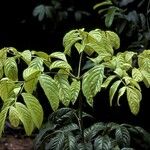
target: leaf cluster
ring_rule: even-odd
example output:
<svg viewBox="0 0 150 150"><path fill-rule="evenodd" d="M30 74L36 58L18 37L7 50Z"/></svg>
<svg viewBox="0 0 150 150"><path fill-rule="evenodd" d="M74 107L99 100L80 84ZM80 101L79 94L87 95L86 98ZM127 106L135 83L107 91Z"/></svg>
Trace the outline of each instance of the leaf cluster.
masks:
<svg viewBox="0 0 150 150"><path fill-rule="evenodd" d="M142 0L143 1L129 0L105 0L103 1L98 3L93 6L94 10L98 11L98 14L102 17L100 18L104 18L105 26L116 32L120 35L121 35L124 40L126 39L126 48L131 49L135 49L141 50L145 49L149 47L149 36L150 38L149 31L149 21L150 1Z"/></svg>
<svg viewBox="0 0 150 150"><path fill-rule="evenodd" d="M134 126L127 124L119 124L111 122L109 123L98 122L93 124L90 126L84 129L84 141L81 140L81 135L80 128L77 115L77 111L73 109L67 108L61 108L55 112L50 115L49 118L48 122L41 128L39 133L36 137L34 143L34 149L39 150L73 150L132 150L135 148L147 149L150 148L149 139L150 141L150 134L140 127ZM139 144L138 141L142 141ZM83 117L88 117L84 115Z"/></svg>
<svg viewBox="0 0 150 150"><path fill-rule="evenodd" d="M42 88L42 91L45 95L53 111L57 110L61 104L67 107L71 104L75 104L78 99L79 95L84 96L89 106L93 106L94 97L100 92L102 88L109 88L110 106L116 94L117 98L117 104L119 105L121 96L125 94L131 111L134 115L138 114L140 107L140 102L142 99L142 93L140 85L140 82L143 82L147 88L150 86L150 50L144 50L141 54L129 51L115 53L115 51L120 47L120 39L117 34L111 31L105 31L98 29L92 30L88 32L83 29L76 29L70 31L64 36L63 40L64 52L54 52L50 54L40 51L33 51L27 50L20 52L14 48L10 47L1 49L0 52L0 96L2 104L0 115L0 136L1 136L5 126L5 121L9 120L12 126L17 127L22 123L27 134L27 135L31 135L35 128L40 128L41 124L42 124L44 115L41 103L39 103L43 100L36 98L37 84ZM68 60L68 56L72 58L73 48L77 51L79 59L76 65L78 70L76 74L72 65ZM19 69L20 61L27 65L26 66L21 73Z"/></svg>

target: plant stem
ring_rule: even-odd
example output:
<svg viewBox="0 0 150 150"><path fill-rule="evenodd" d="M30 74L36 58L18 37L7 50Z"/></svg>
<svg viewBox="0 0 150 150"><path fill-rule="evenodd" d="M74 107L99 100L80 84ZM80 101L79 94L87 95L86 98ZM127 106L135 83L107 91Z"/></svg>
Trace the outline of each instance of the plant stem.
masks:
<svg viewBox="0 0 150 150"><path fill-rule="evenodd" d="M79 99L78 113L80 114L78 114L79 120L78 118L79 125L81 132L82 139L81 139L84 144L84 133L83 124L82 111L82 104L83 102L82 97L82 93L80 89L79 98ZM81 70L82 59L83 53L80 54L78 69L78 73L77 78L80 78Z"/></svg>

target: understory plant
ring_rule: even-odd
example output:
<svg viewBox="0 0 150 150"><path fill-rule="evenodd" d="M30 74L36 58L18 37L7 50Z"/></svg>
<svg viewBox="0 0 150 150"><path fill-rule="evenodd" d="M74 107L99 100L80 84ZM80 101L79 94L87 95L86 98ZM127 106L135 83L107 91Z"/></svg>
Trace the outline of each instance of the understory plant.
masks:
<svg viewBox="0 0 150 150"><path fill-rule="evenodd" d="M37 150L121 150L119 149L126 150L134 150L134 149L138 150L142 149L143 150L148 150L150 147L150 134L142 128L138 126L134 126L129 124L119 124L112 122L107 123L101 122L96 122L95 124L93 118L89 115L85 113L83 113L82 118L85 124L87 124L87 119L89 123L90 122L91 122L89 126L85 128L84 129L83 133L84 137L84 141L83 141L80 129L80 122L78 116L78 111L70 108L61 108L51 114L48 119L48 122L42 126L39 133L36 137L34 141L34 149Z"/></svg>
<svg viewBox="0 0 150 150"><path fill-rule="evenodd" d="M1 100L0 123L0 135L1 137L4 130L6 122L9 122L11 126L16 127L22 124L27 135L31 135L36 127L40 129L43 122L44 114L42 100L38 96L37 89L40 87L45 95L54 113L50 118L50 127L45 129L40 137L46 139L46 147L50 148L53 144L52 149L63 149L66 142L65 149L76 149L74 145L79 147L81 149L88 149L85 147L91 147L95 149L120 149L130 147L130 138L129 131L125 125L111 124L106 125L102 123L98 123L91 127L92 136L84 126L83 115L87 116L83 112L82 107L85 102L92 107L93 105L94 97L100 92L102 88L109 90L110 107L114 103L120 105L120 98L125 94L130 109L134 116L138 114L140 107L140 102L142 99L142 93L140 83L143 82L147 88L150 86L150 50L145 50L141 53L136 53L131 51L119 52L120 40L117 34L111 31L105 31L98 29L92 30L88 32L83 29L77 29L69 31L64 37L63 40L64 52L59 51L48 54L41 51L33 51L27 50L20 52L14 48L10 47L7 47L0 50L0 94ZM66 120L69 121L63 111L57 116L58 109L61 103L66 107L68 107L77 103L79 104L77 112L73 110L67 110L69 114L73 111L73 115L77 120L77 122L70 122L64 126L60 118L63 117L62 121ZM140 132L137 128L132 132ZM87 140L86 134L89 134L89 139ZM113 101L113 100L116 95L117 99ZM47 135L48 131L51 135ZM77 145L73 143L77 141ZM90 146L86 145L90 142Z"/></svg>
<svg viewBox="0 0 150 150"><path fill-rule="evenodd" d="M149 13L150 9L150 1L148 0L136 1L138 0L104 0L94 5L93 9L97 11L101 18L104 22L105 26L113 31L117 32L121 37L122 35L123 42L121 43L125 43L124 47L135 50L141 50L145 49L149 47L150 27L149 25L150 23Z"/></svg>

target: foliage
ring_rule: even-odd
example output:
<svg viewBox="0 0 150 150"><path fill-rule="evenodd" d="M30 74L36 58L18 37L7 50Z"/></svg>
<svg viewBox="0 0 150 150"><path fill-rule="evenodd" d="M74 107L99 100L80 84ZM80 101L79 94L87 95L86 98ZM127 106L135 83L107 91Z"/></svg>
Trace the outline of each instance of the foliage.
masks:
<svg viewBox="0 0 150 150"><path fill-rule="evenodd" d="M35 149L44 150L56 150L54 149L60 150L64 149L65 150L69 149L70 150L93 150L91 149L98 150L132 150L135 148L143 149L147 149L150 148L150 134L143 129L137 126L133 126L128 124L121 124L121 125L112 122L108 123L99 122L95 123L88 127L84 129L84 143L81 139L80 129L80 125L78 121L79 120L78 115L76 110L68 108L61 108L55 112L50 115L49 118L48 122L41 128L39 133L36 137L34 143L34 147ZM83 115L83 121L87 117L92 121L88 116ZM139 144L138 141L142 141ZM133 147L136 145L138 147Z"/></svg>
<svg viewBox="0 0 150 150"><path fill-rule="evenodd" d="M76 2L73 0L69 1L63 0L50 0L52 1L47 1L45 4L45 1L41 1L41 3L34 7L33 12L34 13L32 13L34 17L38 18L38 21L43 23L43 28L47 28L49 25L52 28L56 29L60 23L61 23L65 20L69 20L70 18L76 22L80 21L85 17L86 17L90 16L90 12L84 9L85 8L76 7ZM81 5L81 2L80 3Z"/></svg>
<svg viewBox="0 0 150 150"><path fill-rule="evenodd" d="M102 17L100 18L104 18L106 27L116 32L120 35L122 36L123 42L124 43L126 38L127 39L129 40L125 41L130 43L126 43L128 49L137 49L141 50L145 49L149 47L149 41L150 37L149 33L150 29L149 22L150 1L142 0L143 1L129 0L103 0L103 1L96 4L95 4L93 8L98 11L98 14Z"/></svg>
<svg viewBox="0 0 150 150"><path fill-rule="evenodd" d="M36 91L39 85L42 89L48 100L53 111L57 110L61 104L67 107L71 104L75 104L78 99L81 107L82 105L82 101L80 97L85 97L87 103L92 107L93 105L93 99L102 88L109 88L110 105L112 105L113 101L115 95L118 96L117 103L119 106L120 97L125 94L131 111L134 115L138 114L140 107L140 102L142 99L142 95L140 86L140 82L143 82L147 88L150 86L150 71L149 67L150 59L150 50L146 50L139 54L131 51L120 52L116 53L115 50L119 48L120 40L117 34L111 31L104 31L97 29L88 32L83 29L75 29L67 33L63 38L64 52L54 52L50 54L43 52L26 50L22 52L17 51L15 48L10 47L1 49L0 52L0 96L2 105L0 113L0 136L1 136L5 126L5 121L10 121L11 125L15 127L19 126L22 122L27 135L31 135L35 128L40 128L43 121L43 111L41 103L42 100L36 96ZM78 56L76 64L77 68L72 67L72 62L69 62L69 57L73 58L73 50L77 50ZM82 111L80 107L79 118L82 118ZM21 68L23 63L26 68Z"/></svg>

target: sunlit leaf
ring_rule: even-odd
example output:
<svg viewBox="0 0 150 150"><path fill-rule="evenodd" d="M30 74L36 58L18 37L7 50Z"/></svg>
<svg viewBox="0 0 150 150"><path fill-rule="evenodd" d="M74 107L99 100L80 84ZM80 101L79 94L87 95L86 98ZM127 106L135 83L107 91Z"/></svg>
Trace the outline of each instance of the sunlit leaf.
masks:
<svg viewBox="0 0 150 150"><path fill-rule="evenodd" d="M72 54L71 53L71 49L74 44L78 41L82 39L78 30L73 30L67 33L66 34L63 39L63 45L65 49L64 53L68 55Z"/></svg>
<svg viewBox="0 0 150 150"><path fill-rule="evenodd" d="M43 110L41 105L37 99L32 95L28 93L22 93L23 98L25 102L25 105L26 103L28 109L31 114L32 119L34 123L37 128L40 128L43 121Z"/></svg>
<svg viewBox="0 0 150 150"><path fill-rule="evenodd" d="M101 86L103 81L104 73L104 66L102 65L97 65L95 66L87 72L84 74L82 84L82 89L83 93L86 98L89 105L92 106L93 102L93 97L101 90Z"/></svg>
<svg viewBox="0 0 150 150"><path fill-rule="evenodd" d="M44 91L44 92L48 99L53 110L56 111L59 105L59 89L57 84L50 76L46 75L42 74L44 75L42 75L39 77L39 81L41 86Z"/></svg>
<svg viewBox="0 0 150 150"><path fill-rule="evenodd" d="M57 68L62 69L66 69L69 70L67 69L72 70L71 66L67 63L67 62L59 60L58 61L54 61L50 66L50 69L54 69Z"/></svg>
<svg viewBox="0 0 150 150"><path fill-rule="evenodd" d="M130 109L133 114L136 115L138 114L140 107L140 102L142 98L142 96L141 92L137 89L131 86L127 87L127 98Z"/></svg>
<svg viewBox="0 0 150 150"><path fill-rule="evenodd" d="M1 60L0 63L0 80L2 78L4 73L3 68L3 64Z"/></svg>
<svg viewBox="0 0 150 150"><path fill-rule="evenodd" d="M143 77L143 81L147 88L149 88L150 86L150 73L144 70L141 70L142 75Z"/></svg>
<svg viewBox="0 0 150 150"><path fill-rule="evenodd" d="M20 120L18 116L18 113L15 107L13 106L11 106L9 110L9 120L12 126L14 127L18 127L20 122Z"/></svg>
<svg viewBox="0 0 150 150"><path fill-rule="evenodd" d="M109 92L110 106L112 106L112 101L117 90L121 82L121 80L117 80L117 82L116 80L110 88Z"/></svg>
<svg viewBox="0 0 150 150"><path fill-rule="evenodd" d="M125 85L124 87L120 88L118 92L117 105L120 106L120 104L119 102L121 95L122 97L125 92L127 88Z"/></svg>
<svg viewBox="0 0 150 150"><path fill-rule="evenodd" d="M6 101L8 98L12 97L16 96L15 95L14 91L13 91L16 86L15 86L14 82L11 81L7 79L5 80L1 80L0 83L0 96L3 101Z"/></svg>
<svg viewBox="0 0 150 150"><path fill-rule="evenodd" d="M117 33L110 31L106 31L106 35L109 40L109 41L114 49L118 49L120 46L120 39L118 35L117 34Z"/></svg>
<svg viewBox="0 0 150 150"><path fill-rule="evenodd" d="M65 54L61 52L54 52L50 54L51 59L52 58L56 58L64 61L67 62Z"/></svg>
<svg viewBox="0 0 150 150"><path fill-rule="evenodd" d="M25 105L19 102L16 102L15 106L16 108L17 114L23 125L26 133L27 135L31 135L34 128L33 120L32 119L31 114Z"/></svg>
<svg viewBox="0 0 150 150"><path fill-rule="evenodd" d="M31 62L31 56L32 58L31 51L30 50L26 50L22 52L21 55L23 60L28 64Z"/></svg>
<svg viewBox="0 0 150 150"><path fill-rule="evenodd" d="M132 77L135 81L139 82L143 80L143 78L142 74L139 69L135 68L133 68L132 71Z"/></svg>
<svg viewBox="0 0 150 150"><path fill-rule="evenodd" d="M105 81L103 82L102 87L107 88L110 83L116 76L117 75L112 75L108 77L107 77Z"/></svg>
<svg viewBox="0 0 150 150"><path fill-rule="evenodd" d="M9 107L5 107L0 113L0 138L2 135L3 130L4 132L4 126L7 114Z"/></svg>
<svg viewBox="0 0 150 150"><path fill-rule="evenodd" d="M80 85L81 87L80 83L81 85L80 81L78 81L75 79L74 79L71 84L71 102L74 104L76 101L78 97L80 90Z"/></svg>
<svg viewBox="0 0 150 150"><path fill-rule="evenodd" d="M70 85L68 80L68 76L60 73L61 74L58 73L55 77L55 81L58 85L59 91L59 98L64 105L67 106L69 105L71 98L70 91L71 93L70 89Z"/></svg>
<svg viewBox="0 0 150 150"><path fill-rule="evenodd" d="M18 78L18 69L17 64L14 58L15 57L11 57L7 59L4 64L4 70L6 77L10 78L8 79L17 80Z"/></svg>

